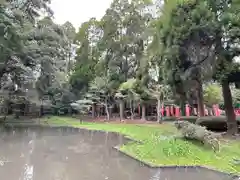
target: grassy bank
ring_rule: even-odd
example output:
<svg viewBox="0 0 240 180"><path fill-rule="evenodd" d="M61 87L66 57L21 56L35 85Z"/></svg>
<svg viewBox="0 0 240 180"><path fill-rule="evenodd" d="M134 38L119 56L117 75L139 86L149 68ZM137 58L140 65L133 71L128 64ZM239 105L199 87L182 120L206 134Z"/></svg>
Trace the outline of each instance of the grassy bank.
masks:
<svg viewBox="0 0 240 180"><path fill-rule="evenodd" d="M134 139L142 141L142 143L132 143L122 146L121 150L128 154L133 156L142 161L144 161L154 165L202 165L210 167L227 172L238 173L240 172L240 165L234 165L232 162L233 159L240 159L240 142L230 141L222 143L222 147L220 152L214 152L201 146L192 143L181 139L177 139L171 138L174 134L178 134L176 130L173 126L169 124L157 125L146 125L142 124L137 125L129 124L121 124L99 123L84 123L80 124L76 119L59 117L52 117L48 120L48 124L55 125L65 125L77 127L81 127L98 130L102 130L121 133Z"/></svg>

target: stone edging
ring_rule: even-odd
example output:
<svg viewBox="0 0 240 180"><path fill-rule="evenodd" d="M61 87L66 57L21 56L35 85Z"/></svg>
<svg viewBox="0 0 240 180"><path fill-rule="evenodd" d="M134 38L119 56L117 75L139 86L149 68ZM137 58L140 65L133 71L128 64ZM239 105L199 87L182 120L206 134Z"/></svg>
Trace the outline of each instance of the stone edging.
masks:
<svg viewBox="0 0 240 180"><path fill-rule="evenodd" d="M232 176L233 179L236 180L240 180L240 175L235 174L231 173L227 173L222 171L217 170L211 167L196 165L180 165L182 166L174 165L156 165L140 160L134 156L131 155L121 150L121 146L127 144L120 144L112 148L119 152L137 161L150 168L158 168L162 169L171 168L169 169L176 168L198 168L205 169L218 173L223 173L221 174ZM37 124L31 125L19 124L15 124L10 127L18 126L23 127L40 127L47 128L45 127L56 128L63 128L67 129L69 128L77 130L84 130L100 132L104 133L109 132L107 133L112 133L114 134L123 136L126 139L132 142L141 143L143 142L136 140L128 136L115 132L101 130L91 129L83 127L66 126L52 125L47 124L49 125L40 124L42 125Z"/></svg>

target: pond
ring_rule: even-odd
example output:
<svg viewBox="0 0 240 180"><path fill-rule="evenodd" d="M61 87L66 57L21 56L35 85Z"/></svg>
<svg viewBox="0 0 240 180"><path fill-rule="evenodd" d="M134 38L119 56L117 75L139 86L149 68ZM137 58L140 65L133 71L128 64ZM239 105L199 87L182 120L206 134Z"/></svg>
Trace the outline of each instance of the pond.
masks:
<svg viewBox="0 0 240 180"><path fill-rule="evenodd" d="M230 180L229 176L204 169L194 168L150 168L135 160L115 150L114 146L127 142L128 140L121 136L116 134L97 131L91 131L80 129L69 128L31 127L27 128L21 127L16 128L2 128L0 134L0 176L2 180L184 180L188 179L201 180Z"/></svg>

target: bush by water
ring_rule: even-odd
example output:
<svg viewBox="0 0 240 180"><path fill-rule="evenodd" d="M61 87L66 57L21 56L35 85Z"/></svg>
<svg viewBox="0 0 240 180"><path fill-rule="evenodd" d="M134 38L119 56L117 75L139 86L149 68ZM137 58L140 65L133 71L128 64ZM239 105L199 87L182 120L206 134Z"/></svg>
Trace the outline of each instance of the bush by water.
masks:
<svg viewBox="0 0 240 180"><path fill-rule="evenodd" d="M209 131L204 127L194 124L190 123L186 121L176 121L175 124L176 128L181 131L182 134L184 138L191 140L195 140L201 143L207 147L209 147L216 151L219 151L220 147L220 141L219 141L221 136L220 135L213 132Z"/></svg>

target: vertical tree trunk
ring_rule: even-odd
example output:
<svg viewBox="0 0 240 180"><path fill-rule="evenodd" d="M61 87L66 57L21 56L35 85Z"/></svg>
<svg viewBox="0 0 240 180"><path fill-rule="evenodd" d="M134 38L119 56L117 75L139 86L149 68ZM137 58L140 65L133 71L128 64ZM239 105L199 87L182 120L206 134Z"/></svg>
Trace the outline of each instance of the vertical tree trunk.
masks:
<svg viewBox="0 0 240 180"><path fill-rule="evenodd" d="M40 108L39 117L42 117L43 115L43 109L44 111L43 104L43 100L41 98L41 103ZM54 113L55 113L55 112L54 111Z"/></svg>
<svg viewBox="0 0 240 180"><path fill-rule="evenodd" d="M181 95L180 104L181 116L185 116L185 98L182 96Z"/></svg>
<svg viewBox="0 0 240 180"><path fill-rule="evenodd" d="M68 109L68 113L72 116L72 108L70 106Z"/></svg>
<svg viewBox="0 0 240 180"><path fill-rule="evenodd" d="M110 116L108 106L107 102L105 105L106 117L108 122L110 120Z"/></svg>
<svg viewBox="0 0 240 180"><path fill-rule="evenodd" d="M197 101L199 116L201 117L205 115L204 105L203 98L203 90L202 83L198 81L197 84L197 89L196 94L197 92L196 97L197 95Z"/></svg>
<svg viewBox="0 0 240 180"><path fill-rule="evenodd" d="M131 116L131 120L134 120L134 111L133 102L134 101L130 100L130 106Z"/></svg>
<svg viewBox="0 0 240 180"><path fill-rule="evenodd" d="M161 102L159 98L157 101L157 122L160 123L161 123L161 119L162 115L161 114L161 109L160 111L161 107Z"/></svg>
<svg viewBox="0 0 240 180"><path fill-rule="evenodd" d="M142 105L142 115L141 119L144 120L146 120L146 106L144 102Z"/></svg>
<svg viewBox="0 0 240 180"><path fill-rule="evenodd" d="M194 116L194 108L191 104L190 107L190 116Z"/></svg>
<svg viewBox="0 0 240 180"><path fill-rule="evenodd" d="M121 98L120 100L119 103L119 110L120 116L120 120L124 120L124 102Z"/></svg>
<svg viewBox="0 0 240 180"><path fill-rule="evenodd" d="M92 106L92 118L95 118L96 116L96 106L95 102Z"/></svg>
<svg viewBox="0 0 240 180"><path fill-rule="evenodd" d="M187 97L186 99L186 94L184 89L184 85L182 81L181 83L178 83L175 88L176 88L176 93L179 97L180 103L181 116L185 116L185 104Z"/></svg>
<svg viewBox="0 0 240 180"><path fill-rule="evenodd" d="M228 127L227 133L232 135L236 134L238 130L237 125L236 118L233 106L232 100L232 96L231 91L229 85L230 84L226 81L225 81L223 82L222 83L222 90L224 101L225 110L227 119L227 129Z"/></svg>
<svg viewBox="0 0 240 180"><path fill-rule="evenodd" d="M109 108L109 118L112 118L113 109L113 105L110 105Z"/></svg>

